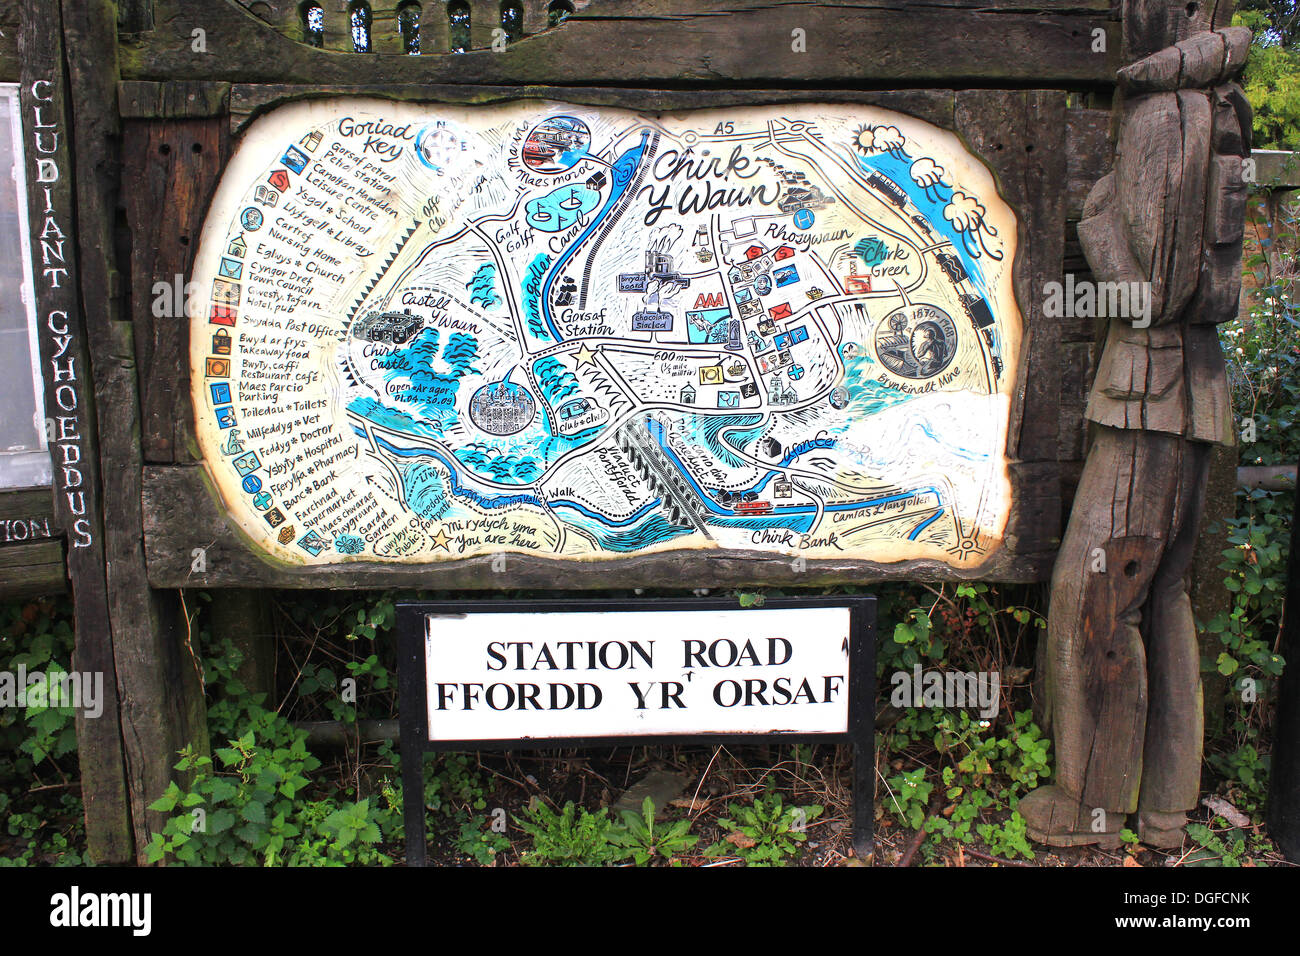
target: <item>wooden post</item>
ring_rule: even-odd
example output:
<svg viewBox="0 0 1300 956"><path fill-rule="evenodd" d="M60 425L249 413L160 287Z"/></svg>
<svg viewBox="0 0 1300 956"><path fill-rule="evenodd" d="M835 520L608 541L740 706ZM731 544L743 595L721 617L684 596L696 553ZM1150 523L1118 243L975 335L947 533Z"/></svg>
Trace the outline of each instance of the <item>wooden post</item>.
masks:
<svg viewBox="0 0 1300 956"><path fill-rule="evenodd" d="M215 592L211 609L211 632L215 638L228 637L244 657L235 675L251 693L267 695L263 706L274 710L275 645L271 617L271 607L263 592L249 589L230 589Z"/></svg>
<svg viewBox="0 0 1300 956"><path fill-rule="evenodd" d="M126 759L120 724L118 689L110 618L94 393L90 385L91 355L79 294L81 288L76 237L68 87L65 82L60 8L37 0L24 0L19 40L22 68L21 96L37 310L53 473L55 524L68 537L67 564L75 611L74 671L103 674L104 701L101 717L89 719L78 713L76 724L89 857L102 865L131 860L134 846L126 783Z"/></svg>
<svg viewBox="0 0 1300 956"><path fill-rule="evenodd" d="M1269 834L1290 862L1300 862L1300 702L1300 536L1297 532L1296 517L1300 517L1300 490L1295 495L1280 653L1286 663L1279 682L1267 815ZM1280 227L1277 213L1283 203L1293 201L1300 193L1290 191L1300 184L1300 153L1274 153L1262 156L1256 178L1270 187L1267 199L1269 238L1273 240L1263 252L1271 259L1270 274L1276 276L1283 272L1277 240Z"/></svg>
<svg viewBox="0 0 1300 956"><path fill-rule="evenodd" d="M205 710L197 669L197 649L187 643L174 598L150 591L145 571L142 523L142 461L133 323L121 317L122 282L114 256L119 166L117 34L114 7L108 0L70 0L62 6L67 71L77 95L73 105L73 131L78 147L76 178L77 246L81 263L80 286L86 318L87 343L94 357L93 371L102 467L113 479L104 483L103 545L113 649L127 767L127 784L138 862L153 832L161 829L166 815L148 810L174 777L175 752L188 744L207 747Z"/></svg>
<svg viewBox="0 0 1300 956"><path fill-rule="evenodd" d="M1190 591L1196 619L1203 624L1230 607L1230 594L1224 584L1224 573L1220 568L1229 533L1227 522L1235 515L1238 449L1234 446L1217 446L1212 450L1206 494L1206 509L1193 558ZM1203 674L1203 707L1207 735L1214 736L1223 731L1228 679L1215 669ZM1216 635L1199 632L1198 639L1202 656L1214 660L1222 648Z"/></svg>
<svg viewBox="0 0 1300 956"><path fill-rule="evenodd" d="M1278 698L1267 808L1268 833L1291 862L1300 862L1300 548L1296 522L1300 517L1300 493L1296 493L1293 508L1292 535L1289 554L1284 623L1280 651L1286 665L1279 680Z"/></svg>

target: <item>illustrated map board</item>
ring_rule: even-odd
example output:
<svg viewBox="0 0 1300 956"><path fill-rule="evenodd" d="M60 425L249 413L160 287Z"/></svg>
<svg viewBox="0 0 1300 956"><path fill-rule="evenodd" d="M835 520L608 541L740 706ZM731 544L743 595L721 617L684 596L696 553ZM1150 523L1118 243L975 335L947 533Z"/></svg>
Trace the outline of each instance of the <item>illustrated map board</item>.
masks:
<svg viewBox="0 0 1300 956"><path fill-rule="evenodd" d="M1022 323L1011 288L1017 224L984 166L950 133L900 114L868 106L784 105L650 115L545 102L462 108L339 97L284 105L251 124L223 175L202 232L190 308L193 396L201 455L228 514L260 550L290 566L369 561L428 563L515 552L578 560L697 548L881 562L927 559L970 569L999 548L1012 502L1005 450Z"/></svg>

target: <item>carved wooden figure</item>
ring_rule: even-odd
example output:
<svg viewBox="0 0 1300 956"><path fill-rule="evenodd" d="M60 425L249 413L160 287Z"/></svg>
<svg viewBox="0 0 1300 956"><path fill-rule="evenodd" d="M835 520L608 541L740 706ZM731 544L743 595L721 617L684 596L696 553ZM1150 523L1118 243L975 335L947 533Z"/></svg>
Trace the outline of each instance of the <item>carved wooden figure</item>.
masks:
<svg viewBox="0 0 1300 956"><path fill-rule="evenodd" d="M1086 414L1095 425L1092 443L1053 577L1045 682L1057 756L1057 780L1019 803L1032 838L1051 845L1117 844L1127 816L1135 813L1138 838L1157 847L1180 844L1187 811L1197 803L1203 733L1198 647L1186 580L1204 501L1210 446L1233 444L1231 408L1223 358L1215 326L1237 314L1245 195L1241 168L1250 148L1251 113L1241 89L1229 81L1245 63L1250 31L1233 28L1198 34L1122 69L1119 139L1114 169L1091 190L1078 228L1081 243L1098 283L1120 283L1129 294L1127 315L1112 315Z"/></svg>

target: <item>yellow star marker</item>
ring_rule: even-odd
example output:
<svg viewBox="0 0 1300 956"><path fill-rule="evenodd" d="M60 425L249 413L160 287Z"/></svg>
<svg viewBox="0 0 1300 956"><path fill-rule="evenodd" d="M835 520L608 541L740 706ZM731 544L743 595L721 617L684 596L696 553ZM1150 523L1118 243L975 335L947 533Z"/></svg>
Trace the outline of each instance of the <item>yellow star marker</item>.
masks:
<svg viewBox="0 0 1300 956"><path fill-rule="evenodd" d="M595 360L596 352L593 352L584 342L579 348L570 354L575 358L575 369L580 368L585 364L590 364L595 365Z"/></svg>
<svg viewBox="0 0 1300 956"><path fill-rule="evenodd" d="M432 542L435 547L439 547L449 551L448 543L450 539L447 535L444 528L440 528L438 534L434 537Z"/></svg>

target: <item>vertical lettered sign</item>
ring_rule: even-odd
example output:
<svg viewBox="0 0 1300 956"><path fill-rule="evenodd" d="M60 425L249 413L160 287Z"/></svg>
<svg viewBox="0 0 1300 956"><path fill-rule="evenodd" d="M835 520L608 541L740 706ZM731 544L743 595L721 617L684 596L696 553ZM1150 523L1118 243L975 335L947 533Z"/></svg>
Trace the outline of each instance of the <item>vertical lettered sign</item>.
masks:
<svg viewBox="0 0 1300 956"><path fill-rule="evenodd" d="M70 139L70 111L60 5L23 0L19 47L21 65L20 100L35 305L46 418L44 425L51 459L55 523L67 539L66 559L77 621L73 670L103 674L106 694L102 715L94 720L77 713L77 736L89 851L96 861L121 862L131 858L133 851L107 587L93 385L81 299L76 255L74 167Z"/></svg>
<svg viewBox="0 0 1300 956"><path fill-rule="evenodd" d="M67 536L70 556L84 551L98 567L102 566L102 548L97 539L99 501L97 467L93 451L93 402L84 332L80 319L74 233L74 197L62 74L52 66L24 82L20 91L24 137L23 150L28 191L29 234L46 409L45 431L51 457L56 513ZM24 61L24 74L36 73L41 65Z"/></svg>

